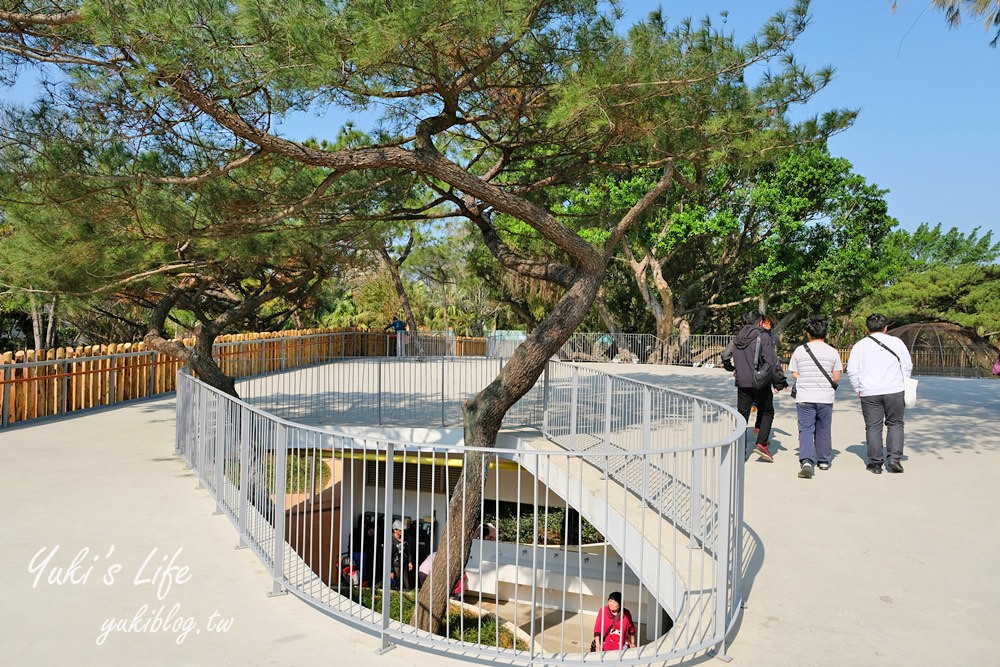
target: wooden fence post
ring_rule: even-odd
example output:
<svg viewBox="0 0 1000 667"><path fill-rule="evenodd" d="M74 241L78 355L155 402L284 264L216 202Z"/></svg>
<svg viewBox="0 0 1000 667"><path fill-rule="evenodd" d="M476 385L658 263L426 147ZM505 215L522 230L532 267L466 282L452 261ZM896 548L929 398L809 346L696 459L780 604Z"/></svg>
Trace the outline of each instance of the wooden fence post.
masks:
<svg viewBox="0 0 1000 667"><path fill-rule="evenodd" d="M13 364L13 354L10 352L4 352L2 358L3 376L2 395L0 398L0 409L2 409L2 415L0 415L0 422L2 422L2 426L6 427L11 420L12 406L12 385L14 377L13 373L14 369L10 368L9 364Z"/></svg>

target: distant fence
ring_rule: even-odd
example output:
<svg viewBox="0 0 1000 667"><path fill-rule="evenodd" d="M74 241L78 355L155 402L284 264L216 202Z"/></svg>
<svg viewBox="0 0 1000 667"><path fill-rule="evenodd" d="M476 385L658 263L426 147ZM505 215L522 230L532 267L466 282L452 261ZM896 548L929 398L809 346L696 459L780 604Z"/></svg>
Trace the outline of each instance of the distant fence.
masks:
<svg viewBox="0 0 1000 667"><path fill-rule="evenodd" d="M721 365L721 354L731 339L731 335L702 334L683 336L675 335L665 340L650 334L610 333L588 333L578 332L573 334L560 351L560 357L570 361L611 361L644 363L688 365Z"/></svg>
<svg viewBox="0 0 1000 667"><path fill-rule="evenodd" d="M0 426L155 396L175 391L176 373L182 364L175 358L149 349L143 342L45 350L9 352L0 355ZM223 372L237 379L315 365L332 359L353 357L418 356L451 357L508 357L524 338L516 332L500 332L485 338L461 338L445 332L407 333L400 335L349 330L303 330L240 334L218 337L213 353ZM647 334L574 333L558 353L561 359L575 361L609 361L707 366L720 365L722 352L732 336L728 335L708 335L674 336L665 341ZM921 349L912 352L915 375L943 375L959 377L989 377L989 371L967 353ZM838 350L846 366L849 349ZM193 345L193 339L184 339L185 345Z"/></svg>
<svg viewBox="0 0 1000 667"><path fill-rule="evenodd" d="M144 343L126 343L49 350L6 352L0 358L0 423L3 427L27 420L70 413L164 394L176 390L176 373L183 364L175 357L149 349ZM218 337L213 354L224 373L237 379L304 367L337 358L395 355L394 339L384 333L337 330L292 331L239 334ZM485 354L486 339L452 338L447 339L451 356L475 355ZM438 336L420 334L421 343L429 348L443 349ZM185 345L192 346L194 339L184 339Z"/></svg>
<svg viewBox="0 0 1000 667"><path fill-rule="evenodd" d="M560 357L568 361L587 362L655 363L695 366L721 366L721 355L733 335L698 334L686 336L674 335L664 340L648 334L635 334L585 333L579 332L573 334L560 351ZM991 377L989 364L968 350L922 347L910 350L914 368L913 375L933 375L955 377ZM785 363L799 342L788 342L779 352ZM837 348L845 368L851 348Z"/></svg>

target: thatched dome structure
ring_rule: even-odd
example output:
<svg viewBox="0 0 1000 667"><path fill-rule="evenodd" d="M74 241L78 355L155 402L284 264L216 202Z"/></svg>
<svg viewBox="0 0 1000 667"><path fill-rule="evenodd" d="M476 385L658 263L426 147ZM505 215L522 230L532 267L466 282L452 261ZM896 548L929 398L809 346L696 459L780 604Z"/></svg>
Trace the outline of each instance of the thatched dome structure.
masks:
<svg viewBox="0 0 1000 667"><path fill-rule="evenodd" d="M900 338L906 343L914 363L914 374L982 377L991 375L991 367L998 354L998 349L971 331L949 322L930 322L905 325L891 330L891 334Z"/></svg>

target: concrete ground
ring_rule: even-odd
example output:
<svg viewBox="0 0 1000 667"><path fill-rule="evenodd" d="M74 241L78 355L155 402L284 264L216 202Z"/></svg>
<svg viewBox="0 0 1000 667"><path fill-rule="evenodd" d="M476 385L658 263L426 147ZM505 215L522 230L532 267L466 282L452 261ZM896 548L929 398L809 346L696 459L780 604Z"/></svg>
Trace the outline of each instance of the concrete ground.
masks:
<svg viewBox="0 0 1000 667"><path fill-rule="evenodd" d="M797 432L794 403L786 391L776 399L776 416L772 439L773 463L763 463L752 454L746 465L745 523L753 544L746 587L747 607L728 652L736 664L746 667L866 666L903 667L948 665L965 666L1000 665L1000 538L996 516L1000 503L1000 430L1000 380L958 379L920 376L918 405L906 411L905 473L874 475L865 470L864 424L858 400L846 378L838 389L833 422L834 458L832 467L809 480L798 479ZM736 392L730 374L720 369L633 366L626 374L639 379L735 404Z"/></svg>
<svg viewBox="0 0 1000 667"><path fill-rule="evenodd" d="M314 665L333 660L341 664L410 667L457 665L462 663L402 647L377 656L378 640L324 615L291 596L268 597L270 577L252 552L235 549L236 533L174 453L173 400L163 399L0 431L0 501L4 506L0 558L0 630L4 639L4 665ZM1000 436L995 428L1000 407L1000 382L923 377L918 407L907 411L905 474L873 476L864 469L863 425L857 400L844 381L835 407L833 468L809 480L797 479L795 409L787 394L778 399L773 444L775 463L747 461L747 607L728 649L734 663L746 667L837 665L924 666L1000 664L1000 543L995 516L1000 503ZM731 378L723 370L607 364L608 370L719 400L735 401ZM712 664L716 659L702 656L685 664Z"/></svg>

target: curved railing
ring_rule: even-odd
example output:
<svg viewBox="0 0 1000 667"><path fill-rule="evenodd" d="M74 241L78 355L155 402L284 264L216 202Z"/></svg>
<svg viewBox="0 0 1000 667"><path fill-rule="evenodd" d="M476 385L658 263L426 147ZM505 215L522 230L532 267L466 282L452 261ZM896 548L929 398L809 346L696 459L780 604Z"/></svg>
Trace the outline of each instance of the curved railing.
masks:
<svg viewBox="0 0 1000 667"><path fill-rule="evenodd" d="M287 590L325 612L381 636L384 644L404 644L476 660L569 665L602 662L646 664L713 649L724 655L726 636L737 619L740 603L744 422L730 407L571 364L551 362L535 387L509 412L496 449L482 450L490 465L480 506L472 510L498 526L500 541L472 539L462 587L446 637L425 633L411 623L409 577L417 578L420 561L435 547L466 447L461 444L460 405L495 375L504 360L442 358L419 360L345 360L241 382L241 402L183 373L178 378L177 448L237 527L241 539L272 572L274 593ZM588 653L596 614L611 591L621 591L639 629L638 647L621 651ZM415 568L401 567L404 592L383 594L394 587L392 518L407 524L400 547Z"/></svg>

